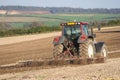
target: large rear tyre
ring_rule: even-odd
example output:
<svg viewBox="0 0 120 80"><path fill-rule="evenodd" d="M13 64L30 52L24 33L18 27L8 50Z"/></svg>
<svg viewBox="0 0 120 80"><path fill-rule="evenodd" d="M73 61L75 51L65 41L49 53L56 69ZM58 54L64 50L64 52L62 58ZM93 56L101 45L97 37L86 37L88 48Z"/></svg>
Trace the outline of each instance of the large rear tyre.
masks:
<svg viewBox="0 0 120 80"><path fill-rule="evenodd" d="M79 51L80 57L89 58L94 58L95 52L95 46L93 42L93 41L88 39L86 42L79 44Z"/></svg>
<svg viewBox="0 0 120 80"><path fill-rule="evenodd" d="M62 55L63 49L63 45L61 44L57 44L59 45L55 45L53 51L53 57L57 59L61 57L62 57L63 53Z"/></svg>

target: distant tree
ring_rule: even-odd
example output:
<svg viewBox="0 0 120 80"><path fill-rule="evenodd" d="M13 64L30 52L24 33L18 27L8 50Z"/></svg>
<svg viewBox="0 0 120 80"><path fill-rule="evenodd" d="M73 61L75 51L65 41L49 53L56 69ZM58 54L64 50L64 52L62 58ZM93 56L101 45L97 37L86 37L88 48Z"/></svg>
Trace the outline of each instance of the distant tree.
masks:
<svg viewBox="0 0 120 80"><path fill-rule="evenodd" d="M33 23L29 24L29 28L31 28L43 26L43 23L39 22L31 22Z"/></svg>
<svg viewBox="0 0 120 80"><path fill-rule="evenodd" d="M10 30L11 29L11 25L8 23L4 22L0 22L0 31Z"/></svg>

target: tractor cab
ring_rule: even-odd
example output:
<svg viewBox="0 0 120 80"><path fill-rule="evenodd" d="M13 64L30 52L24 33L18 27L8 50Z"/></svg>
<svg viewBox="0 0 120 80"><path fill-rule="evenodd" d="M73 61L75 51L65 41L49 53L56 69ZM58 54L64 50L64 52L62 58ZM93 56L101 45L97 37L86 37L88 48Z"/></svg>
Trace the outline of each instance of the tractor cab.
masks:
<svg viewBox="0 0 120 80"><path fill-rule="evenodd" d="M86 38L91 35L92 31L91 32L91 27L88 27L88 23L86 22L70 22L66 23L62 23L61 25L62 27L62 36L65 36L67 39L71 40L78 39L81 35L82 37L81 38ZM82 40L83 40L84 39L82 39Z"/></svg>

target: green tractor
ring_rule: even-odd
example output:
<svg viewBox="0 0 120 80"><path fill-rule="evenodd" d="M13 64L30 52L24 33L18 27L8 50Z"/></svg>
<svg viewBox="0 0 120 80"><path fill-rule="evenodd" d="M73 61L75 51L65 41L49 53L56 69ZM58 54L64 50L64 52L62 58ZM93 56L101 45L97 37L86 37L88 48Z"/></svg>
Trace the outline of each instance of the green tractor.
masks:
<svg viewBox="0 0 120 80"><path fill-rule="evenodd" d="M66 22L68 23L63 23L59 25L62 26L62 36L58 36L54 38L53 42L54 46L53 53L53 57L57 59L62 58L76 58L74 57L81 58L79 57L88 58L97 58L101 57L105 59L103 60L106 60L108 56L108 53L107 48L104 42L96 42L95 39L96 35L93 32L93 28L89 26L89 23L87 22Z"/></svg>

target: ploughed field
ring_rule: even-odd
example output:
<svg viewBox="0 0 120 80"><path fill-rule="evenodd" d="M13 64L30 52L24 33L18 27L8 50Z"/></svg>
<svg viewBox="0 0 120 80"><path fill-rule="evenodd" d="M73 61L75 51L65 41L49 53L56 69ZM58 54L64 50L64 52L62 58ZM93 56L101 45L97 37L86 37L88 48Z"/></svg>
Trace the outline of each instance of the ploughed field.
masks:
<svg viewBox="0 0 120 80"><path fill-rule="evenodd" d="M120 40L120 27L115 27L113 28L104 28L103 30L99 31L95 31L97 37L96 40L99 41L104 41L106 44L108 48L109 53L109 57L108 61L104 63L87 65L82 66L78 65L73 65L55 66L50 67L48 66L44 66L47 68L37 67L28 67L22 68L16 69L18 68L8 69L0 69L0 80L120 80ZM52 51L53 47L52 43L53 37L48 37L50 38L38 39L30 41L30 39L26 40L26 38L24 42L19 42L20 40L16 39L18 43L9 44L4 40L6 43L2 43L5 44L7 45L1 45L0 48L0 65L6 64L13 63L20 60L38 60L44 58L51 58L52 56ZM10 43L10 39L8 39L8 43L9 43ZM24 39L23 37L20 39ZM20 72L23 71L25 72ZM33 38L35 38L34 36Z"/></svg>
<svg viewBox="0 0 120 80"><path fill-rule="evenodd" d="M32 40L31 42L28 38L28 42L26 39L24 42L15 43L11 44L0 45L0 65L8 64L13 63L17 62L15 61L26 60L38 60L46 58L51 58L52 56L53 45L52 43L54 36L53 34L53 37L51 37L40 39ZM96 41L104 41L106 44L108 48L109 53L110 51L109 58L111 58L120 57L120 27L114 27L112 28L105 28L100 31L95 30L96 36ZM23 37L20 39L24 39ZM8 38L8 42L9 44L9 40ZM38 38L40 36L39 34ZM59 33L58 35L60 35Z"/></svg>

